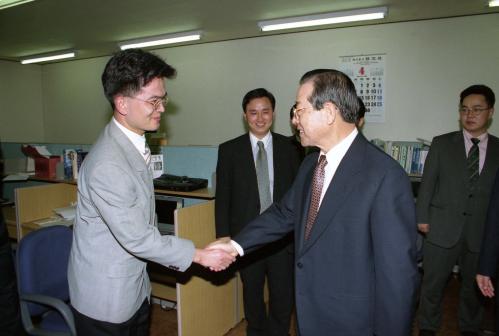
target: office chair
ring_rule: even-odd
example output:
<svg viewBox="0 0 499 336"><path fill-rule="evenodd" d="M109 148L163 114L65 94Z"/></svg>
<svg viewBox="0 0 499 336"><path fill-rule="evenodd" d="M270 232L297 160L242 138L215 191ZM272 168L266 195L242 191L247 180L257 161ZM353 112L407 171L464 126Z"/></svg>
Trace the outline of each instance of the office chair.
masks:
<svg viewBox="0 0 499 336"><path fill-rule="evenodd" d="M20 241L17 252L17 268L21 315L23 325L28 334L33 335L53 336L76 335L74 320L69 303L69 291L67 277L67 267L72 241L72 230L65 226L57 225L39 229L28 234Z"/></svg>

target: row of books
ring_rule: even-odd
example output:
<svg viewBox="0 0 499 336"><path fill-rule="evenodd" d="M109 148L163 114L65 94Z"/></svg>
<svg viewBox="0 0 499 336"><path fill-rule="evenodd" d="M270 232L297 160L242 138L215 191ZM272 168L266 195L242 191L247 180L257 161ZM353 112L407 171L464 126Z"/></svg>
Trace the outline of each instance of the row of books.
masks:
<svg viewBox="0 0 499 336"><path fill-rule="evenodd" d="M83 160L88 153L88 152L84 151L80 149L64 149L63 151L64 179L72 179L76 180L78 177L78 173L81 166Z"/></svg>
<svg viewBox="0 0 499 336"><path fill-rule="evenodd" d="M386 141L379 139L374 139L370 141L376 145L398 162L409 175L420 176L422 175L426 158L430 147L426 144L421 142L399 141Z"/></svg>

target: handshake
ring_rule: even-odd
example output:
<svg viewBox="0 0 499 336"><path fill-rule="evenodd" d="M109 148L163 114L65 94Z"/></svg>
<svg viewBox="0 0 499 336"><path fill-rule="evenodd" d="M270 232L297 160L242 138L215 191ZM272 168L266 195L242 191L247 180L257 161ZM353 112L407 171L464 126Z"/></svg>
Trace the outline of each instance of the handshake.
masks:
<svg viewBox="0 0 499 336"><path fill-rule="evenodd" d="M223 237L213 242L208 245L203 249L196 249L193 261L194 262L208 268L213 271L220 271L224 270L233 263L238 255L237 251L232 244L230 237Z"/></svg>

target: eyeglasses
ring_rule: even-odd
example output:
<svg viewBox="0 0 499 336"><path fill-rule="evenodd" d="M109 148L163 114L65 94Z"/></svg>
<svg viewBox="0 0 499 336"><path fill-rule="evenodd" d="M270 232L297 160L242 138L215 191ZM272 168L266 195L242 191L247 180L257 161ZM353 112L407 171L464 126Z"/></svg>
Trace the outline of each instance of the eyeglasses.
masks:
<svg viewBox="0 0 499 336"><path fill-rule="evenodd" d="M309 108L313 108L311 107L309 107L297 108L296 103L292 108L293 116L294 118L298 118L299 119L303 113L303 111Z"/></svg>
<svg viewBox="0 0 499 336"><path fill-rule="evenodd" d="M144 102L149 104L153 107L153 111L155 111L159 109L160 105L164 106L165 108L168 103L169 99L169 97L165 95L164 97L151 99L152 100L145 100L135 97L128 97L130 98Z"/></svg>
<svg viewBox="0 0 499 336"><path fill-rule="evenodd" d="M477 116L481 114L483 112L490 109L491 108L486 108L474 107L470 109L471 108L464 107L460 107L459 110L460 113L466 115L470 115Z"/></svg>

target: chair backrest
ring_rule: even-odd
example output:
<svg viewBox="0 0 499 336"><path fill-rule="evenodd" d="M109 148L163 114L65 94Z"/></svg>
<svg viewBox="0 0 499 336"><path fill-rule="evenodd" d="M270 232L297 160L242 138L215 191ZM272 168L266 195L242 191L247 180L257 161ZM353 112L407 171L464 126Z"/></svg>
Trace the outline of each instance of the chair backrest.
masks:
<svg viewBox="0 0 499 336"><path fill-rule="evenodd" d="M57 298L66 302L69 300L69 291L67 277L67 270L68 262L72 241L72 230L65 226L58 225L39 229L28 234L22 238L19 244L17 253L18 281L20 294L40 294ZM38 315L43 313L48 310L48 307L41 305L28 303L30 315Z"/></svg>

